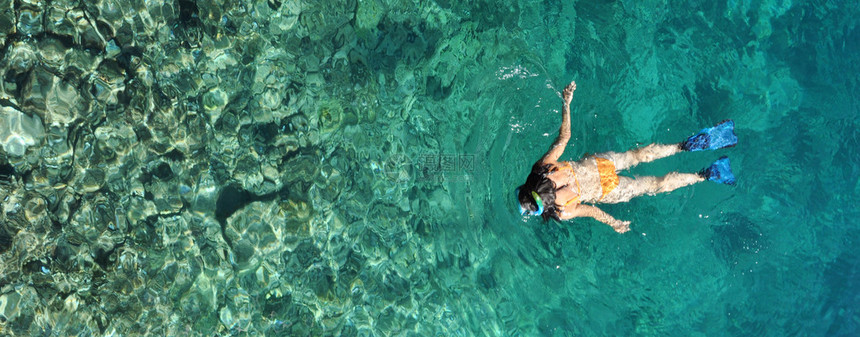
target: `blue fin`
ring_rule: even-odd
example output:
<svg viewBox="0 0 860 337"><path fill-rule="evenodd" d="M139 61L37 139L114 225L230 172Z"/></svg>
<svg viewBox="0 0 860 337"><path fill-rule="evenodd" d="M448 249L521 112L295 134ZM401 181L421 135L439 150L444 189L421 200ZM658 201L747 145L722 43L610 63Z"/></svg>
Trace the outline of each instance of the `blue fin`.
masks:
<svg viewBox="0 0 860 337"><path fill-rule="evenodd" d="M697 134L684 141L681 146L683 150L690 151L698 151L712 149L717 149L731 147L737 145L738 139L734 132L734 122L731 120L726 120L713 127L704 129Z"/></svg>
<svg viewBox="0 0 860 337"><path fill-rule="evenodd" d="M730 161L728 157L724 156L713 163L707 168L699 172L702 177L708 180L723 184L734 185L736 181L730 166Z"/></svg>

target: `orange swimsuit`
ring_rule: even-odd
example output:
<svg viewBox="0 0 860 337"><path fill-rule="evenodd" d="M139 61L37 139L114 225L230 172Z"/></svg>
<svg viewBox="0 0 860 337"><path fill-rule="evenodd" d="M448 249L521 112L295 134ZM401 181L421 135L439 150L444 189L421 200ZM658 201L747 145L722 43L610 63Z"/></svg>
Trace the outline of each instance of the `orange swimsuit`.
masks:
<svg viewBox="0 0 860 337"><path fill-rule="evenodd" d="M595 157L595 162L596 160L602 191L602 195L598 201L602 200L602 199L619 185L619 178L616 172L614 163L610 160L605 158Z"/></svg>
<svg viewBox="0 0 860 337"><path fill-rule="evenodd" d="M616 172L614 163L608 159L598 157L594 157L596 162L601 186L601 196L597 201L601 200L619 185L619 178ZM577 175L569 161L564 168L570 171L574 178L577 188L577 196L574 198L566 202L563 206L567 206L571 204L580 202L581 192L581 187Z"/></svg>

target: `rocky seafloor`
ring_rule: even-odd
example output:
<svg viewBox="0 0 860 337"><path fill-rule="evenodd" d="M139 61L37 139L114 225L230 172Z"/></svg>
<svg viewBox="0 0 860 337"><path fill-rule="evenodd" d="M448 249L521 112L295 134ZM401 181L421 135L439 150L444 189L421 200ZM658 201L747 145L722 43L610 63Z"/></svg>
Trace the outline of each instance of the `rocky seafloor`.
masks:
<svg viewBox="0 0 860 337"><path fill-rule="evenodd" d="M432 217L455 207L445 179L435 176L448 165L472 165L473 158L463 158L454 147L473 119L431 114L445 100L463 96L462 86L477 58L497 58L477 41L495 41L506 36L503 23L469 21L468 12L448 3L397 1L142 1L0 0L0 42L2 46L0 97L0 325L3 335L24 336L77 335L385 335L397 332L465 333L464 319L447 306L458 279L431 278L431 267L469 263L469 254L460 248L444 254L446 243L432 232L443 217ZM473 323L498 330L493 321ZM442 129L455 130L440 137Z"/></svg>

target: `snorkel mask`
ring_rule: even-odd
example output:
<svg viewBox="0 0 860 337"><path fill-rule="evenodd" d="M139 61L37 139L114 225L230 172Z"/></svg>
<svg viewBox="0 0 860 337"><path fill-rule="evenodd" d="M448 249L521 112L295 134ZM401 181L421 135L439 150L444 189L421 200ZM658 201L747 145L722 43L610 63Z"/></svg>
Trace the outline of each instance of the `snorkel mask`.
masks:
<svg viewBox="0 0 860 337"><path fill-rule="evenodd" d="M544 208L541 197L534 191L532 191L531 194L536 203L538 207L538 211L530 211L526 209L517 201L520 211L521 215L525 216L526 215L540 215L544 212ZM518 197L520 189L519 186L515 191L515 195Z"/></svg>

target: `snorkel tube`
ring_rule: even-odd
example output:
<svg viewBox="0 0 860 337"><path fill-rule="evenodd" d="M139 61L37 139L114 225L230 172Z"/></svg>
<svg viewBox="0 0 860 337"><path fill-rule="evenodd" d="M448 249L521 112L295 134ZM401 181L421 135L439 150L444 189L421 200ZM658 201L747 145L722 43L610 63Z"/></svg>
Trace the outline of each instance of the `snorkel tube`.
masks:
<svg viewBox="0 0 860 337"><path fill-rule="evenodd" d="M534 191L532 191L531 194L536 203L538 207L538 211L530 211L525 209L519 202L519 200L516 202L518 203L521 215L525 216L526 215L541 215L544 210L544 206L541 197ZM519 195L520 188L518 187L515 191L515 197Z"/></svg>

